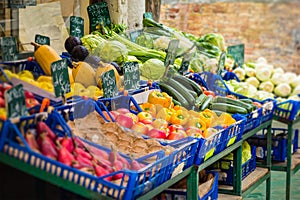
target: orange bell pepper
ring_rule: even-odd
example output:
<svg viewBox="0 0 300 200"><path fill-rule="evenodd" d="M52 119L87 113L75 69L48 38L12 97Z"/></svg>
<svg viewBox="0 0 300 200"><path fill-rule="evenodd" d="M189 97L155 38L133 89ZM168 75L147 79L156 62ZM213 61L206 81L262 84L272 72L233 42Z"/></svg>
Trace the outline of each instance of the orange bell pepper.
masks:
<svg viewBox="0 0 300 200"><path fill-rule="evenodd" d="M164 119L168 122L170 122L170 119L173 113L174 112L170 109L166 108L163 108L159 110L156 115L156 118Z"/></svg>

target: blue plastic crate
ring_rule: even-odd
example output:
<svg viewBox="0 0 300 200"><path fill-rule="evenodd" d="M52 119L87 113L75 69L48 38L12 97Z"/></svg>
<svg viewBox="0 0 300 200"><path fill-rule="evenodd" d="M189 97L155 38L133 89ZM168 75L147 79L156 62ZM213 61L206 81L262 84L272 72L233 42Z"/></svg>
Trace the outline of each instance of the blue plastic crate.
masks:
<svg viewBox="0 0 300 200"><path fill-rule="evenodd" d="M100 98L95 102L97 102L100 109L104 109L103 106L107 108L109 111L116 110L120 108L125 108L129 110L133 113L136 114L140 112L142 112L142 110L138 104L132 96L126 96L122 95L120 96L119 96L111 98Z"/></svg>
<svg viewBox="0 0 300 200"><path fill-rule="evenodd" d="M275 108L274 115L274 116L285 119L292 121L296 119L296 118L299 114L300 110L300 101L292 100L288 100L280 103L277 103Z"/></svg>
<svg viewBox="0 0 300 200"><path fill-rule="evenodd" d="M240 141L242 138L242 134L243 134L246 121L245 117L244 117L240 115L232 115L232 116L236 121L236 123L231 125L225 129L225 131L223 135L222 143L222 147L219 150L219 152L218 151L214 152L217 154L236 142Z"/></svg>
<svg viewBox="0 0 300 200"><path fill-rule="evenodd" d="M218 173L213 171L209 171L211 172L206 172L213 174L214 178L211 188L207 193L202 196L198 196L198 200L217 200L218 198ZM162 199L169 200L179 199L183 200L186 199L186 189L175 189L169 188L171 189L164 190L164 192L159 196L164 196L160 198Z"/></svg>
<svg viewBox="0 0 300 200"><path fill-rule="evenodd" d="M208 89L208 86L204 79L201 77L199 73L187 73L185 76L194 81L198 84L206 89Z"/></svg>
<svg viewBox="0 0 300 200"><path fill-rule="evenodd" d="M273 161L283 162L286 161L287 155L287 134L288 130L287 129L279 128L272 128L272 146L271 157ZM256 154L258 158L266 160L267 158L267 147L266 142L267 144L267 139L265 133L267 132L267 129L264 129L263 132L264 134L258 134L250 138L248 141L251 145L255 145L257 148L257 154ZM293 134L292 143L292 153L296 152L298 148L298 143L299 131L300 130L296 129Z"/></svg>
<svg viewBox="0 0 300 200"><path fill-rule="evenodd" d="M76 184L78 184L92 191L117 199L133 199L149 191L158 186L164 181L165 175L170 168L169 161L172 157L172 155L165 157L163 150L137 159L137 161L146 164L144 168L138 171L126 170L126 169L106 175L102 177L97 177L68 166L44 156L31 150L25 140L18 128L21 124L26 129L34 126L37 118L41 114L36 114L26 117L21 117L19 121L16 124L9 122L6 127L6 131L2 135L0 141L4 141L0 147L1 151L13 157L54 175L70 181ZM63 122L57 113L55 112L47 115L46 122L58 136L63 136L68 130L63 131L64 129L58 128L58 125L62 125ZM106 178L117 174L123 174L123 178L117 183L104 180ZM109 153L109 149L100 146L84 140L83 141ZM22 147L16 140L16 135L20 138L24 144ZM147 163L147 159L151 158L153 157L157 160L152 163ZM127 156L121 155L130 162L131 161Z"/></svg>
<svg viewBox="0 0 300 200"><path fill-rule="evenodd" d="M199 140L191 137L187 137L167 144L175 148L175 151L171 153L173 159L170 159L170 167L171 167L165 176L166 176L166 180L170 180L169 179L174 176L193 165L198 147L199 145Z"/></svg>
<svg viewBox="0 0 300 200"><path fill-rule="evenodd" d="M218 152L222 151L223 143L222 138L223 140L223 134L226 134L226 129L221 129L215 134L205 139L204 138L200 138L199 145L196 155L195 160L195 165L199 165L203 163L203 162L211 157L215 154L215 151Z"/></svg>
<svg viewBox="0 0 300 200"><path fill-rule="evenodd" d="M221 160L217 162L218 167L221 171L219 175L219 184L228 185L233 185L234 178L233 169L233 162L234 161L230 160L221 159ZM244 163L242 165L242 180L248 176L248 175L256 169L256 148L255 146L251 146L251 158ZM225 167L226 165L226 169L224 169Z"/></svg>

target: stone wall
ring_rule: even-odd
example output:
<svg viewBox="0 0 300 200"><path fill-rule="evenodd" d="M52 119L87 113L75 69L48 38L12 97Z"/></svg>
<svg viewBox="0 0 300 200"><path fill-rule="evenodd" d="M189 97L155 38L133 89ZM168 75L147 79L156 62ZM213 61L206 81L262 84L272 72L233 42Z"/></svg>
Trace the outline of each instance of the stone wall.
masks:
<svg viewBox="0 0 300 200"><path fill-rule="evenodd" d="M163 3L161 11L160 22L168 26L177 28L180 30L197 35L201 35L212 32L222 33L228 46L241 43L245 43L245 54L246 60L254 60L261 56L266 57L268 61L276 66L280 66L289 71L300 72L300 2L263 3L251 2L231 2L209 3L179 3L173 0L173 3Z"/></svg>

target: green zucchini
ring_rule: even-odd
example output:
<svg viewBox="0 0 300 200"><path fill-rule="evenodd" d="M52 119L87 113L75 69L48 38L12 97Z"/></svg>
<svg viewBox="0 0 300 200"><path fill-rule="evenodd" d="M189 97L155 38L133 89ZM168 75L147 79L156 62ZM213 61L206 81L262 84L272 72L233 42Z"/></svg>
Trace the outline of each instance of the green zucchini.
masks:
<svg viewBox="0 0 300 200"><path fill-rule="evenodd" d="M245 108L230 104L226 103L212 103L211 105L211 109L213 110L217 110L230 113L235 114L235 113L246 114L248 113L247 109Z"/></svg>
<svg viewBox="0 0 300 200"><path fill-rule="evenodd" d="M198 95L197 94L196 92L192 90L188 90L189 93L196 99Z"/></svg>
<svg viewBox="0 0 300 200"><path fill-rule="evenodd" d="M195 103L196 107L200 108L203 103L204 103L207 98L208 97L204 94L202 94L196 99Z"/></svg>
<svg viewBox="0 0 300 200"><path fill-rule="evenodd" d="M238 99L241 101L248 104L252 104L253 101L250 99Z"/></svg>
<svg viewBox="0 0 300 200"><path fill-rule="evenodd" d="M159 82L160 89L164 92L165 92L175 99L177 101L184 107L189 107L190 105L188 101L177 91L172 87L162 82Z"/></svg>
<svg viewBox="0 0 300 200"><path fill-rule="evenodd" d="M191 95L183 85L177 81L171 78L167 80L167 84L173 88L181 94L188 102L190 106L193 106L195 102L195 98Z"/></svg>
<svg viewBox="0 0 300 200"><path fill-rule="evenodd" d="M211 110L217 114L217 116L219 116L223 113L225 112L218 110Z"/></svg>
<svg viewBox="0 0 300 200"><path fill-rule="evenodd" d="M253 109L252 105L247 103L243 102L242 101L229 98L219 96L215 98L215 102L218 103L224 103L233 105L247 109L248 112L251 112Z"/></svg>
<svg viewBox="0 0 300 200"><path fill-rule="evenodd" d="M207 96L206 100L204 101L200 107L201 112L202 111L209 107L209 106L212 102L213 101L213 97L211 96Z"/></svg>
<svg viewBox="0 0 300 200"><path fill-rule="evenodd" d="M199 95L203 93L203 92L201 88L196 82L192 80L187 77L183 76L175 76L172 78L179 82L187 88L196 92L198 96Z"/></svg>

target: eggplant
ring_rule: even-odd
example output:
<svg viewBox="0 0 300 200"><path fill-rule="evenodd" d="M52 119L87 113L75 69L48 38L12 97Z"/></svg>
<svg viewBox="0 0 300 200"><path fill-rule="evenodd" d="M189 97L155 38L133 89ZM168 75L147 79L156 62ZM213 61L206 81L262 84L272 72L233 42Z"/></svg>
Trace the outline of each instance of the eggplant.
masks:
<svg viewBox="0 0 300 200"><path fill-rule="evenodd" d="M74 47L71 53L71 56L72 60L77 62L80 61L84 61L85 59L89 54L89 53L86 47L82 45L78 45Z"/></svg>
<svg viewBox="0 0 300 200"><path fill-rule="evenodd" d="M82 45L82 42L79 37L71 36L69 36L65 41L65 45L64 43L65 48L67 51L67 52L71 54L72 51L74 47L78 45Z"/></svg>

